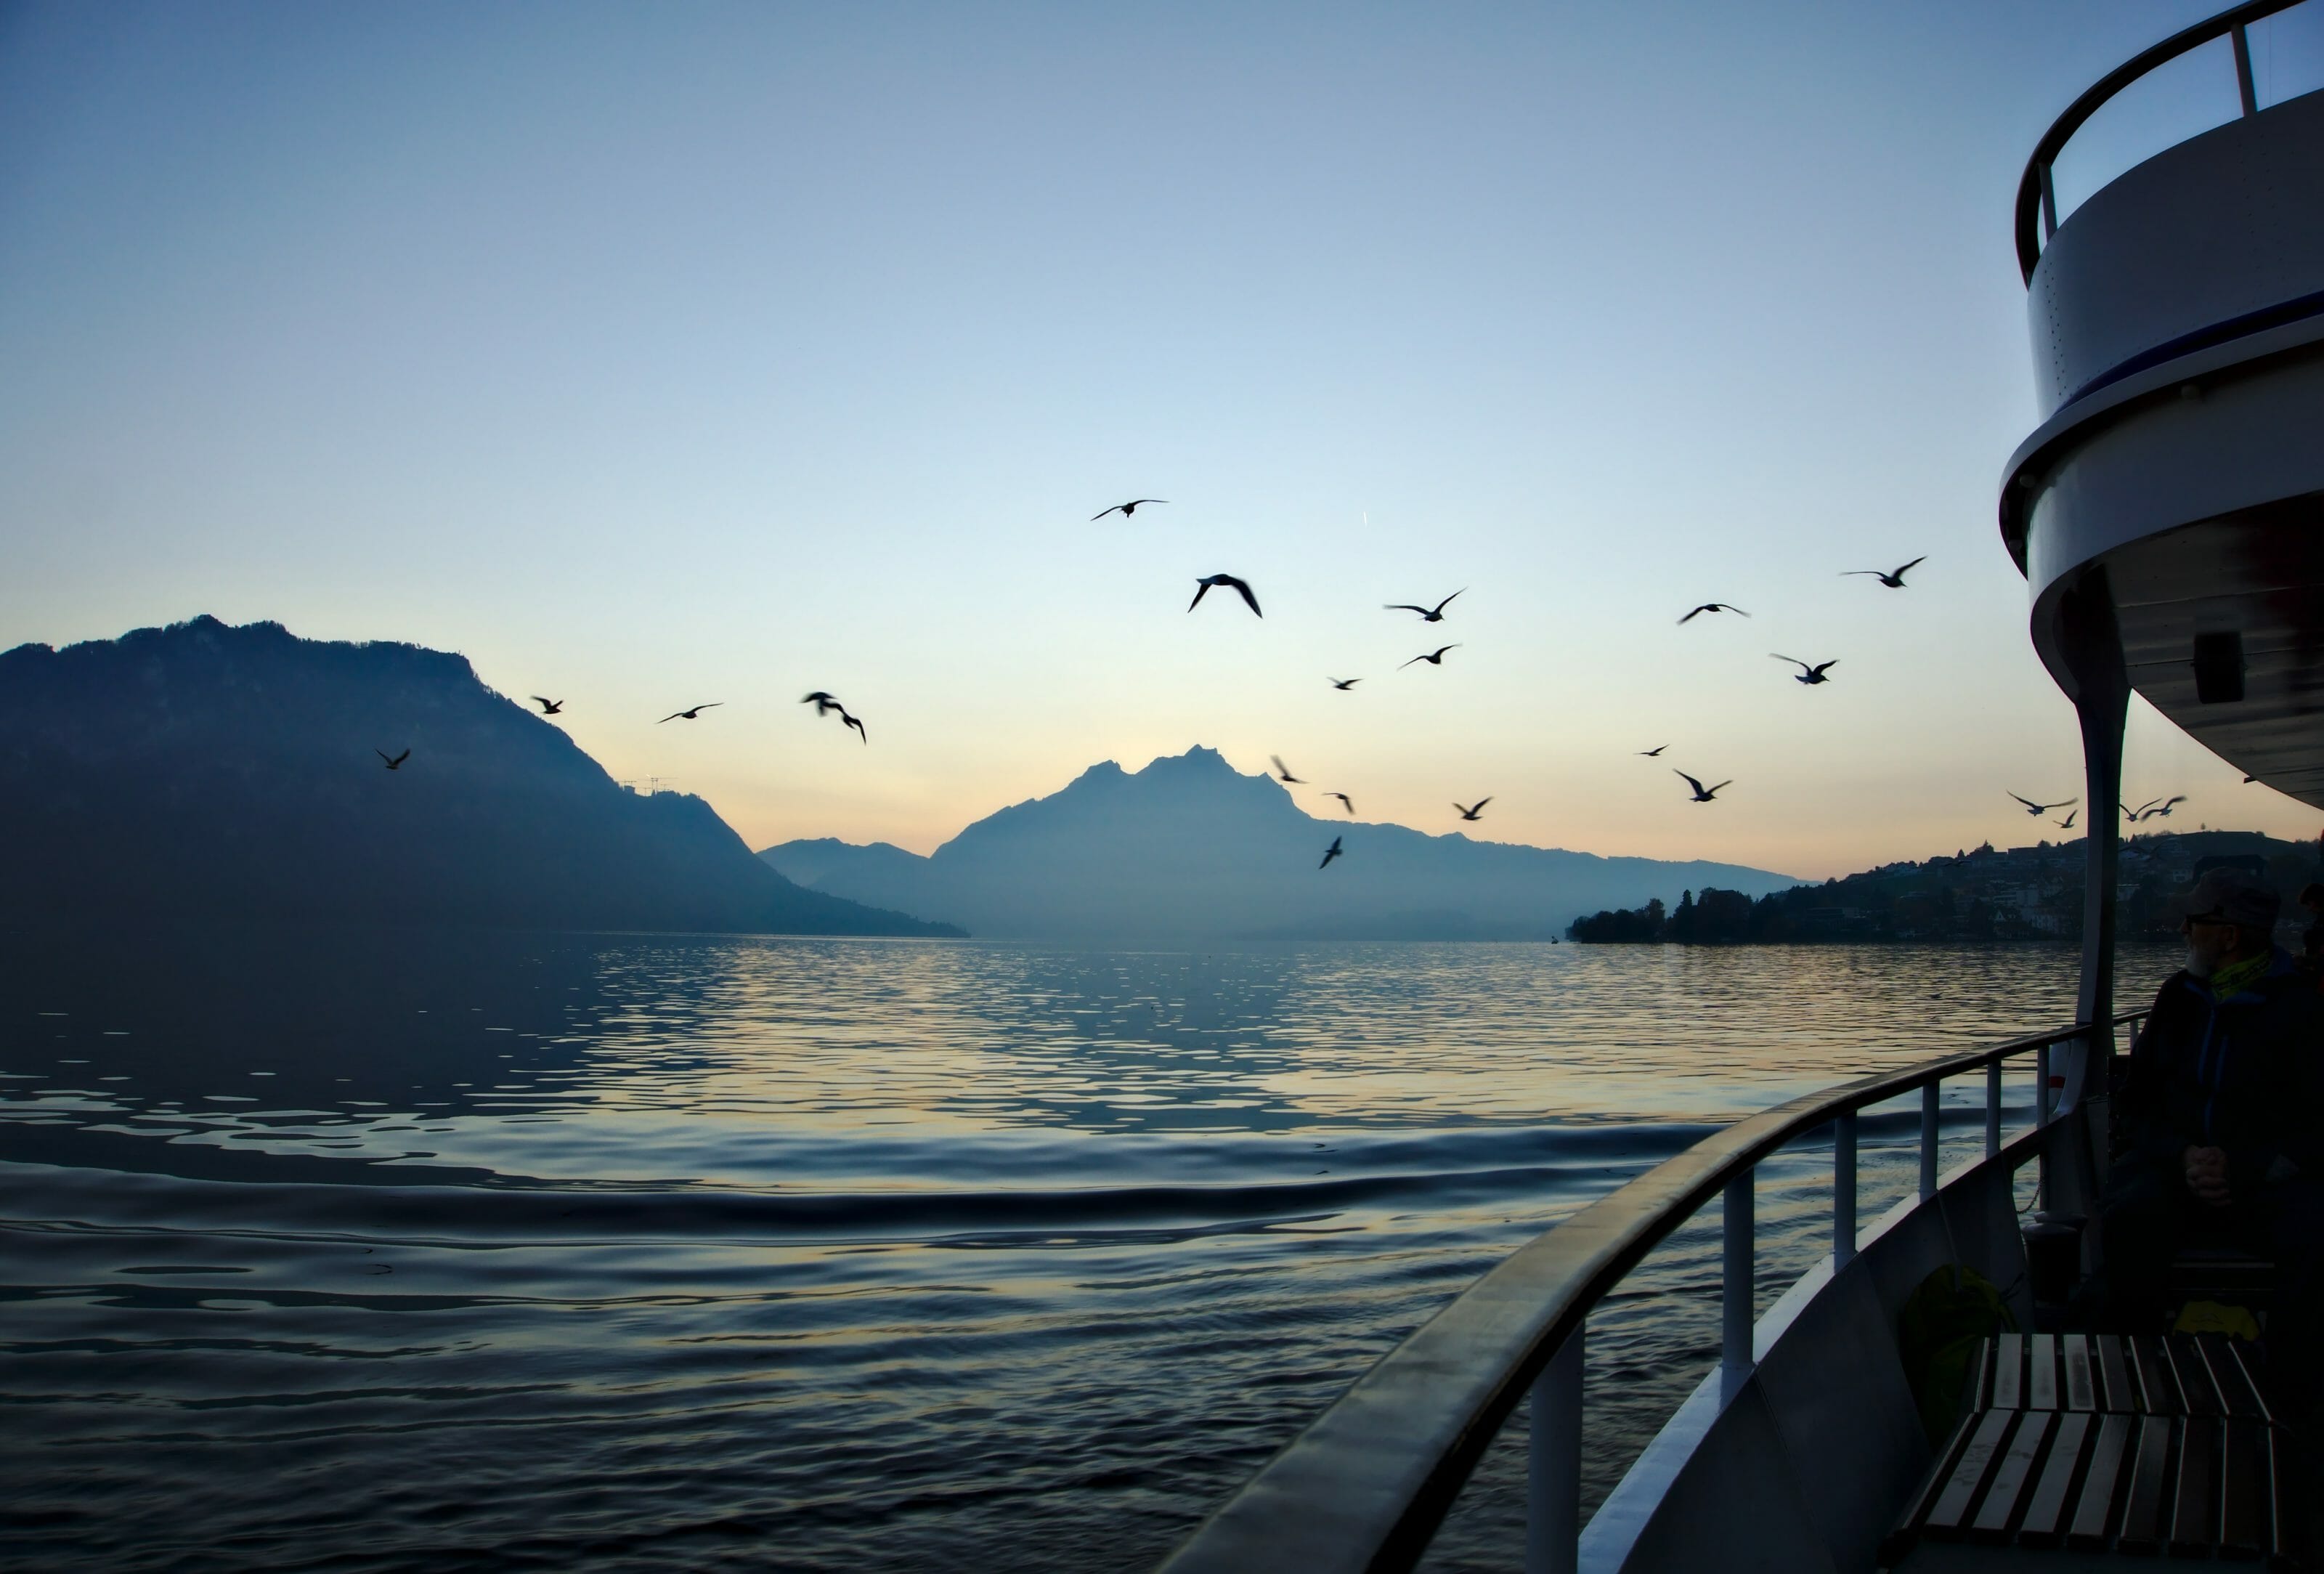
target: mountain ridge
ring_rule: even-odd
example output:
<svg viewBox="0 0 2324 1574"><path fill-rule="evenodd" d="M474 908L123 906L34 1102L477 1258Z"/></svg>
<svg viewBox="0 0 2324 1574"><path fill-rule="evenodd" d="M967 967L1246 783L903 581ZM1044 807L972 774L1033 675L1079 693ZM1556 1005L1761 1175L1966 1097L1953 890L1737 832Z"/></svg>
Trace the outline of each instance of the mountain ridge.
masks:
<svg viewBox="0 0 2324 1574"><path fill-rule="evenodd" d="M1271 775L1239 773L1217 750L1200 745L1130 772L1111 759L1089 766L1058 791L1009 805L969 825L926 857L882 842L858 847L825 837L763 848L760 856L804 885L969 925L977 934L1021 938L1556 938L1573 918L1602 907L1601 892L1630 891L1629 905L1711 883L1760 893L1796 884L1790 877L1734 865L1626 858L1426 832L1392 823L1318 818L1305 811ZM1333 838L1342 838L1347 856L1324 871L1316 867Z"/></svg>
<svg viewBox="0 0 2324 1574"><path fill-rule="evenodd" d="M0 924L74 926L123 920L449 922L514 928L924 935L954 931L795 885L760 861L703 800L684 794L640 795L621 787L562 730L484 684L465 656L399 642L309 642L269 621L233 626L208 616L59 649L30 643L0 653ZM379 745L411 753L398 770L383 770Z"/></svg>

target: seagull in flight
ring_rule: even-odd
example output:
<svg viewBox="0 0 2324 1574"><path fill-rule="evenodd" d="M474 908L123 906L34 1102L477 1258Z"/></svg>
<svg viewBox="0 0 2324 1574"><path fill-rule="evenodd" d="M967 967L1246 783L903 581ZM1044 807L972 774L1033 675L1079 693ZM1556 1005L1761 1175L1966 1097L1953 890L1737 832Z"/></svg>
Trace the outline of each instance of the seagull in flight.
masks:
<svg viewBox="0 0 2324 1574"><path fill-rule="evenodd" d="M707 702L677 712L659 719L657 726L670 719L685 718L689 720L698 719L700 711L717 707L724 702Z"/></svg>
<svg viewBox="0 0 2324 1574"><path fill-rule="evenodd" d="M835 710L844 715L844 706L831 694L825 691L816 690L805 695L800 702L816 704L817 718Z"/></svg>
<svg viewBox="0 0 2324 1574"><path fill-rule="evenodd" d="M2063 820L2053 822L2061 829L2072 829L2073 823L2078 814L2079 810L2071 810Z"/></svg>
<svg viewBox="0 0 2324 1574"><path fill-rule="evenodd" d="M1335 836L1334 840L1325 853L1322 861L1318 866L1319 869L1326 867L1335 859L1343 856L1342 838Z"/></svg>
<svg viewBox="0 0 2324 1574"><path fill-rule="evenodd" d="M1727 604L1714 602L1699 605L1677 621L1681 625L1704 613L1733 612L1747 617L1750 616L1741 608Z"/></svg>
<svg viewBox="0 0 2324 1574"><path fill-rule="evenodd" d="M2038 803L2013 792L2005 793L2025 807L2030 816L2038 817L2054 809L2069 807L2078 802L2078 798L2070 798L2052 803Z"/></svg>
<svg viewBox="0 0 2324 1574"><path fill-rule="evenodd" d="M1250 584L1231 574L1219 573L1198 579L1198 589L1187 610L1191 613L1212 588L1230 588L1238 592L1255 615L1264 617Z"/></svg>
<svg viewBox="0 0 2324 1574"><path fill-rule="evenodd" d="M1422 662L1441 666L1443 656L1449 650L1461 647L1458 643L1439 648L1434 652L1417 656L1400 665L1399 669Z"/></svg>
<svg viewBox="0 0 2324 1574"><path fill-rule="evenodd" d="M1287 784L1306 784L1303 779L1296 778L1278 755L1270 755L1270 759L1275 768L1276 774L1279 780Z"/></svg>
<svg viewBox="0 0 2324 1574"><path fill-rule="evenodd" d="M1463 807L1455 801L1452 805L1464 821L1476 821L1480 819L1482 809L1493 800L1489 797L1480 800L1474 806Z"/></svg>
<svg viewBox="0 0 2324 1574"><path fill-rule="evenodd" d="M1342 803L1347 814L1351 818L1355 812L1351 797L1346 792L1326 792L1323 796L1337 799Z"/></svg>
<svg viewBox="0 0 2324 1574"><path fill-rule="evenodd" d="M534 695L530 697L542 707L541 715L551 716L560 713L563 708L564 702L560 700L552 700L544 697Z"/></svg>
<svg viewBox="0 0 2324 1574"><path fill-rule="evenodd" d="M1102 519L1111 514L1119 512L1128 520L1139 506L1151 504L1167 504L1168 500L1155 498L1140 498L1112 506L1092 517L1093 523Z"/></svg>
<svg viewBox="0 0 2324 1574"><path fill-rule="evenodd" d="M1692 792L1692 802L1709 802L1713 801L1717 793L1725 787L1731 784L1731 779L1707 789L1699 780L1682 771L1675 773L1688 782Z"/></svg>
<svg viewBox="0 0 2324 1574"><path fill-rule="evenodd" d="M374 750L383 761L387 771L396 771L409 757L411 751L408 746L402 753L391 758L383 751Z"/></svg>
<svg viewBox="0 0 2324 1574"><path fill-rule="evenodd" d="M1812 665L1795 658L1770 653L1772 658L1787 662L1803 668L1803 672L1795 676L1795 681L1811 686L1830 681L1826 674L1830 666L1836 664L1837 659Z"/></svg>
<svg viewBox="0 0 2324 1574"><path fill-rule="evenodd" d="M1327 678L1327 680L1336 690L1348 691L1362 680L1357 679L1342 680L1334 678Z"/></svg>
<svg viewBox="0 0 2324 1574"><path fill-rule="evenodd" d="M1653 749L1646 751L1638 751L1640 757L1659 757L1669 745L1659 745Z"/></svg>
<svg viewBox="0 0 2324 1574"><path fill-rule="evenodd" d="M1425 623L1437 623L1443 620L1443 609L1461 594L1466 593L1464 588L1444 598L1431 608L1411 604L1384 604L1383 609L1397 610L1411 610L1420 615Z"/></svg>
<svg viewBox="0 0 2324 1574"><path fill-rule="evenodd" d="M2144 807L2133 817L2135 820L2144 820L2153 818L2170 818L2174 806L2187 801L2186 795L2175 795L2164 800L2153 801Z"/></svg>
<svg viewBox="0 0 2324 1574"><path fill-rule="evenodd" d="M1883 586L1892 588L1905 588L1904 574L1912 569L1926 560L1924 556L1911 560L1891 571L1871 570L1858 570L1844 571L1840 577L1869 576L1877 578Z"/></svg>

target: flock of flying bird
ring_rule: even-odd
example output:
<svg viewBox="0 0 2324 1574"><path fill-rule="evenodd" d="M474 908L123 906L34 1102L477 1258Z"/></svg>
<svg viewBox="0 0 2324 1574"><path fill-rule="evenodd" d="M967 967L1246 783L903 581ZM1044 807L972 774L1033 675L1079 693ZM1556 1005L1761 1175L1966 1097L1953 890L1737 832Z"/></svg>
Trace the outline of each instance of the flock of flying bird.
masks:
<svg viewBox="0 0 2324 1574"><path fill-rule="evenodd" d="M1264 616L1256 593L1247 580L1230 573L1221 572L1197 578L1195 593L1186 610L1192 614L1213 588L1235 591L1255 616ZM1771 657L1800 667L1794 681L1811 686L1827 683L1838 659L1812 662L1770 652ZM1445 622L1446 608L1465 591L1465 588L1432 605L1385 603L1383 609L1414 612L1427 625ZM1868 576L1892 590L1905 588L1905 575L1926 558L1916 558L1893 569L1848 570L1842 577ZM1733 780L1708 785L1692 774L1674 769L1690 789L1690 802L1709 803ZM1676 621L1682 625L1702 615L1730 613L1748 618L1750 615L1734 605L1714 601L1695 606ZM1398 670L1423 662L1441 668L1448 653L1462 646L1453 641L1400 663ZM1141 505L1167 503L1164 499L1140 498L1101 511L1092 523L1119 512L1126 521ZM1452 803L1462 822L1477 822L1491 799L1489 795L1470 805ZM1306 784L1287 768L1280 756L1270 756L1277 778L1288 785ZM1317 868L1325 868L1345 854L1342 837L1335 837ZM1327 681L1336 691L1351 692L1361 679L1329 677ZM1351 818L1355 814L1351 796L1334 791L1323 795L1338 800ZM1667 745L1639 752L1645 757L1660 757Z"/></svg>
<svg viewBox="0 0 2324 1574"><path fill-rule="evenodd" d="M1254 616L1264 617L1256 592L1247 580L1228 572L1200 576L1186 611L1193 613L1213 588L1235 592ZM835 714L868 745L868 729L832 693L818 690L805 695L799 703L815 705L817 718ZM1771 652L1770 657L1801 668L1794 681L1809 687L1827 683L1837 659L1812 662ZM1906 588L1905 574L1926 560L1919 556L1892 569L1846 570L1841 577L1871 577L1891 590ZM1443 624L1447 607L1467 590L1465 587L1431 606L1385 603L1382 609L1416 613L1424 624ZM2182 794L2151 801L2136 809L2120 806L2130 822L2166 817L2187 798ZM1733 779L1707 786L1698 777L1673 768L1690 789L1690 802L1711 803ZM1703 615L1730 614L1748 618L1751 615L1733 604L1713 601L1696 605L1676 621L1681 626ZM1092 523L1119 513L1126 522L1142 506L1168 504L1167 499L1141 497L1113 505L1091 517ZM1454 641L1401 662L1397 670L1422 663L1442 668L1447 653L1462 646ZM2009 792L2034 818L2078 803L2076 798L2043 804ZM702 712L723 705L714 700L668 714L658 722L700 719ZM1470 805L1452 804L1462 822L1478 822L1491 796ZM1270 756L1276 777L1287 785L1306 785L1277 756ZM388 771L398 771L412 753L408 746L393 757L375 749ZM1335 837L1318 867L1324 868L1344 855L1343 838ZM534 694L544 718L561 713L565 702ZM1352 692L1360 678L1326 678L1335 691ZM1333 791L1322 795L1339 801L1351 819L1356 813L1351 795ZM1639 752L1641 757L1659 758L1668 745ZM2078 810L2054 824L2071 829Z"/></svg>

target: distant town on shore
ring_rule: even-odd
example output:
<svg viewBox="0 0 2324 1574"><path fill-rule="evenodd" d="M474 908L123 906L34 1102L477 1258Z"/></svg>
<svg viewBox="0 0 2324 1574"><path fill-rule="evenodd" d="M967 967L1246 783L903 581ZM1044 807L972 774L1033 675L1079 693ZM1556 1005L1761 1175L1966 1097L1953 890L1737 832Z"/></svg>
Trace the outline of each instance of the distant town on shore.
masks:
<svg viewBox="0 0 2324 1574"><path fill-rule="evenodd" d="M2029 942L2073 940L2080 935L2085 849L2081 838L2000 850L1987 845L1918 863L1905 862L1760 896L1711 887L1684 893L1674 910L1655 900L1638 909L1602 911L1572 921L1567 938L1584 943L1688 944L1866 942ZM2282 894L2284 924L2302 921L2294 900L2301 886L2324 876L2324 847L2250 831L2205 830L2126 838L2121 849L2117 889L2118 935L2126 939L2173 937L2178 923L2172 900L2205 869L2227 864L2265 875Z"/></svg>

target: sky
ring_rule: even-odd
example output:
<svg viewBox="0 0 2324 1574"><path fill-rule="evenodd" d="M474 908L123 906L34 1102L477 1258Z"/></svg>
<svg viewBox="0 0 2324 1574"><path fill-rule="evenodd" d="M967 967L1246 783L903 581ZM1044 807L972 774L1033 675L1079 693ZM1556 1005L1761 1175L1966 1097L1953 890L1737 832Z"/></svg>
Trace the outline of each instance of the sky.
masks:
<svg viewBox="0 0 2324 1574"><path fill-rule="evenodd" d="M208 613L320 638L404 640L464 653L495 690L564 699L559 722L617 778L700 793L754 847L809 835L932 848L974 818L1061 786L1089 765L1215 745L1247 771L1280 754L1318 792L1349 791L1369 818L1452 830L1453 801L1494 800L1474 835L1609 854L1717 858L1812 877L2054 831L2008 801L2080 792L2072 714L2030 649L2025 588L1994 525L2002 462L2037 420L2010 207L2030 147L2084 86L2213 6L2206 0L1713 5L612 5L0 4L0 644L73 643ZM2324 816L2255 785L2134 701L2126 796L2190 795L2174 820L2314 837ZM2131 162L2235 111L2223 48L2113 106L2059 163L2068 208ZM2324 84L2323 5L2254 31L2262 103ZM1196 577L1223 570L1252 582L1265 618L1214 594L1188 614ZM868 745L798 700L819 688L866 720ZM1903 592L1840 575L1927 556ZM1381 607L1462 591L1441 625ZM1810 689L1769 653L1840 663ZM1735 785L1697 806L1670 768ZM1169 503L1091 522L1106 505L1151 495ZM1750 613L1675 619L1713 598ZM1442 668L1397 664L1452 641Z"/></svg>

